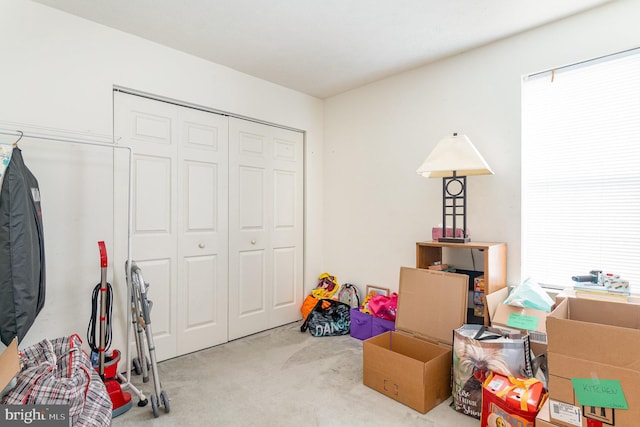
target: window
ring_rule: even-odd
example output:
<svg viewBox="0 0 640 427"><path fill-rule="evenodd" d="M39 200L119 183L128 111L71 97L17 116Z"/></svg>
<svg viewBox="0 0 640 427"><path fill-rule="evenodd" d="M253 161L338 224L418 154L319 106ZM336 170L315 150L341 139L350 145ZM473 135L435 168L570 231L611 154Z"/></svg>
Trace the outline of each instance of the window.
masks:
<svg viewBox="0 0 640 427"><path fill-rule="evenodd" d="M571 276L588 274L592 269L617 274L630 282L633 293L640 293L640 48L579 64L525 77L522 84L522 268L523 278L530 277L544 286L564 287L572 283Z"/></svg>

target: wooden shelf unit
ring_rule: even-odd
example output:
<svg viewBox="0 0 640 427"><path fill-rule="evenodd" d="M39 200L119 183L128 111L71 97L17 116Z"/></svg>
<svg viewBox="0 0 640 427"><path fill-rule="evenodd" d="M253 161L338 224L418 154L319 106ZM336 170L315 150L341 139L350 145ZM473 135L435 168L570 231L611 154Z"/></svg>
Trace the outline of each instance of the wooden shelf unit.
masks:
<svg viewBox="0 0 640 427"><path fill-rule="evenodd" d="M457 243L449 243L433 241L416 242L416 268L425 268L438 262L446 264L446 259L443 259L443 249L445 248L454 250L475 249L484 251L484 266L483 270L484 276L486 294L494 292L506 286L506 243L492 242L493 243L479 242ZM484 324L488 325L489 320L485 308L485 315Z"/></svg>

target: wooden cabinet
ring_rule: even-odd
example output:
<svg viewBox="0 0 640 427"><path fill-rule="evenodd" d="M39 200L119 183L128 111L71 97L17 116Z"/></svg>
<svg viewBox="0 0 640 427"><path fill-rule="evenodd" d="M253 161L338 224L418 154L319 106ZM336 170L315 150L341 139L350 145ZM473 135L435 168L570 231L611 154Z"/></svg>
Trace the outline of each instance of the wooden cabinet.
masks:
<svg viewBox="0 0 640 427"><path fill-rule="evenodd" d="M447 264L446 254L450 251L469 250L475 249L483 251L484 255L484 262L483 269L485 284L485 293L492 293L506 286L506 243L487 243L479 242L457 243L449 243L433 241L416 242L416 268L428 268L428 266L438 263ZM484 324L488 326L489 322L487 313L485 308Z"/></svg>

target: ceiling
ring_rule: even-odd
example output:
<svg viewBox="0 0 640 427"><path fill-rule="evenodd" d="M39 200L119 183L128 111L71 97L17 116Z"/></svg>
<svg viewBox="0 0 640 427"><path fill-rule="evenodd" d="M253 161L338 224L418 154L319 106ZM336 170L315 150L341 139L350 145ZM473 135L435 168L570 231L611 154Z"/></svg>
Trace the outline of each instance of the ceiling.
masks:
<svg viewBox="0 0 640 427"><path fill-rule="evenodd" d="M536 27L592 8L613 0L313 0L33 0L40 3L217 63L247 74L320 98L325 98L363 85Z"/></svg>

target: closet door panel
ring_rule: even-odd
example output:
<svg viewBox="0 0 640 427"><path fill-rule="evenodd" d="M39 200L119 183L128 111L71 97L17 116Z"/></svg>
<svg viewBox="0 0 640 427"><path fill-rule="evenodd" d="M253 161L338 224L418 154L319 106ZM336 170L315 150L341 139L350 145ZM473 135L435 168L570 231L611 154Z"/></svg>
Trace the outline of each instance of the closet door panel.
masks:
<svg viewBox="0 0 640 427"><path fill-rule="evenodd" d="M271 246L273 253L273 297L271 312L271 324L275 326L287 323L299 317L302 297L303 257L303 139L302 133L276 128L272 131L271 161L272 175L272 215L270 229Z"/></svg>
<svg viewBox="0 0 640 427"><path fill-rule="evenodd" d="M266 314L265 299L265 259L263 250L248 250L240 253L239 260L238 282L237 287L239 294L237 312L240 318L251 316L262 316Z"/></svg>
<svg viewBox="0 0 640 427"><path fill-rule="evenodd" d="M239 167L238 174L240 192L237 194L238 200L238 220L237 235L241 236L235 243L238 252L237 287L237 308L236 315L243 318L252 317L250 323L267 322L266 300L268 289L266 289L266 279L267 255L266 251L267 239L265 231L265 176L263 167Z"/></svg>
<svg viewBox="0 0 640 427"><path fill-rule="evenodd" d="M298 201L296 198L296 174L289 171L274 171L273 178L274 185L273 198L274 213L273 216L273 243L276 247L290 244L295 241L295 234L297 231L296 204Z"/></svg>
<svg viewBox="0 0 640 427"><path fill-rule="evenodd" d="M268 136L260 127L240 128L233 126L235 119L230 119L230 147L229 152L230 182L230 215L229 219L230 240L229 244L230 266L229 289L229 338L233 339L265 329L269 324L269 314L268 307L270 303L268 280L271 262L268 250L269 238L266 225L269 210L267 194L269 192L267 174L265 167L268 163L266 156L267 152Z"/></svg>
<svg viewBox="0 0 640 427"><path fill-rule="evenodd" d="M229 290L230 294L229 335L233 339L300 319L299 309L302 301L302 205L302 134L240 119L230 118L229 149L230 187L230 240L229 247L230 265ZM259 258L261 262L246 262Z"/></svg>
<svg viewBox="0 0 640 427"><path fill-rule="evenodd" d="M274 266L273 271L273 308L276 310L282 307L294 304L296 300L296 267L295 262L297 258L296 253L296 248L287 247L289 248L278 248L273 251Z"/></svg>
<svg viewBox="0 0 640 427"><path fill-rule="evenodd" d="M172 201L172 159L154 156L134 155L133 232L135 237L136 253L148 259L155 257L166 257L166 248L171 246L174 241L174 211L171 207Z"/></svg>
<svg viewBox="0 0 640 427"><path fill-rule="evenodd" d="M128 94L116 93L115 127L118 140L132 148L134 155L134 205L133 260L145 260L145 265L162 260L166 265L162 273L152 273L158 282L150 288L150 299L154 300L153 323L162 325L162 329L154 328L155 343L161 360L195 351L227 341L228 195L228 121L226 117L215 114ZM145 280L150 274L142 267Z"/></svg>
<svg viewBox="0 0 640 427"><path fill-rule="evenodd" d="M162 106L153 106L150 102L146 102L147 112L138 111L134 109L130 110L130 118L129 123L131 126L131 131L128 138L139 142L145 142L155 144L163 144L170 148L172 144L174 122L173 113L174 107L167 109Z"/></svg>
<svg viewBox="0 0 640 427"><path fill-rule="evenodd" d="M263 168L243 166L238 169L239 191L238 198L239 222L238 227L240 232L248 234L259 232L260 233L265 233L265 192L266 188L265 172Z"/></svg>
<svg viewBox="0 0 640 427"><path fill-rule="evenodd" d="M148 298L154 303L151 315L158 360L177 356L177 315L176 311L178 271L176 252L178 239L177 224L178 208L176 195L177 191L177 106L123 93L114 93L114 135L117 143L131 147L133 155L133 203L132 258L142 270L144 278L149 284ZM124 273L124 260L127 254L122 254L123 259L115 261L120 273ZM126 187L117 189L126 193Z"/></svg>
<svg viewBox="0 0 640 427"><path fill-rule="evenodd" d="M296 234L295 207L295 174L283 171L274 171L273 177L274 187L273 195L274 205L272 242L273 264L273 294L272 309L275 322L285 322L287 318L286 314L282 320L277 320L282 310L286 313L289 306L296 304L296 262L297 256L295 244L290 243L296 240L291 238Z"/></svg>
<svg viewBox="0 0 640 427"><path fill-rule="evenodd" d="M228 118L220 115L184 107L178 109L179 141L178 157L179 161L178 174L179 201L178 242L179 276L177 309L178 319L178 354L184 354L228 341L227 319L228 287L228 225Z"/></svg>
<svg viewBox="0 0 640 427"><path fill-rule="evenodd" d="M210 303L218 299L216 292L217 283L213 280L206 280L206 278L215 278L219 267L217 256L203 256L185 257L184 262L185 277L182 282L186 292L187 314L185 330L189 332L209 326L212 322L216 323L218 314L215 305Z"/></svg>

